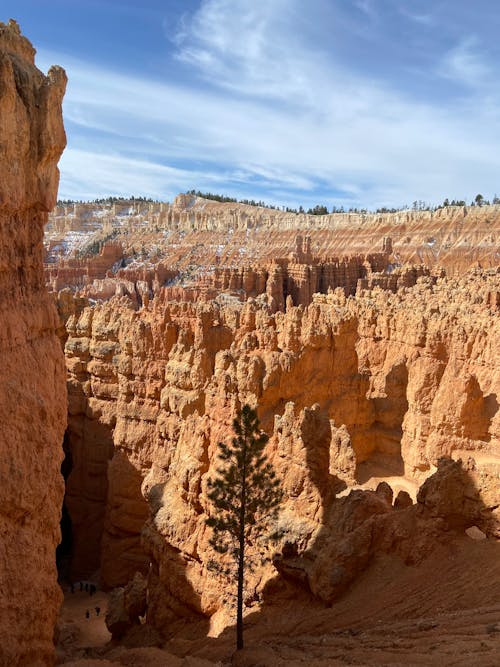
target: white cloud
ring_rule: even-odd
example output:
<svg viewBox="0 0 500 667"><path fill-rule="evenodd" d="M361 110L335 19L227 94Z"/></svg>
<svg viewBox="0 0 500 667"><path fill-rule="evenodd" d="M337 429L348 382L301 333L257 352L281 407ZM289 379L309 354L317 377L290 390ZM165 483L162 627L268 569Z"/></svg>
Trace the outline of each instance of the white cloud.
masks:
<svg viewBox="0 0 500 667"><path fill-rule="evenodd" d="M401 15L414 22L422 26L431 27L436 25L436 20L432 12L424 13L419 13L408 10L408 8L398 5L397 9Z"/></svg>
<svg viewBox="0 0 500 667"><path fill-rule="evenodd" d="M377 15L374 5L372 0L355 0L354 4L357 8L371 19L374 19Z"/></svg>
<svg viewBox="0 0 500 667"><path fill-rule="evenodd" d="M320 65L318 54L316 58L310 47L305 60L302 39L293 21L300 12L300 3L296 0L255 0L251 3L241 0L205 0L190 22L184 20L179 37L177 58L197 68L200 76L214 85L244 96L286 100L288 104L300 104L309 96L309 83L312 79L314 69Z"/></svg>
<svg viewBox="0 0 500 667"><path fill-rule="evenodd" d="M126 193L131 195L139 193L157 198L164 197L166 193L171 197L183 190L189 189L196 179L210 180L210 174L178 169L152 162L130 158L123 155L101 153L94 151L69 148L64 152L60 162L61 177L60 198L69 198L86 199L98 196L113 195Z"/></svg>

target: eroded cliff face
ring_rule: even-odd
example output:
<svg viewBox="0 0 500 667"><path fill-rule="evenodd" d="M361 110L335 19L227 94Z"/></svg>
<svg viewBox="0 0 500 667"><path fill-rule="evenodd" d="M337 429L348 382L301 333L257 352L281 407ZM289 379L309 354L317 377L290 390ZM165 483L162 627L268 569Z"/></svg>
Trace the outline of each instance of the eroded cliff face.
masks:
<svg viewBox="0 0 500 667"><path fill-rule="evenodd" d="M498 344L499 326L495 297L499 289L499 273L477 271L458 279L420 277L415 285L392 292L374 287L347 298L343 290L314 296L311 304L274 312L264 295L241 304L168 302L166 290L139 310L125 297L76 311L67 321L66 355L69 374L69 442L75 464L67 484L67 501L75 532L74 572L92 571L100 564L103 584L110 587L126 583L137 570L150 574L148 620L163 630L176 614L213 614L221 608L221 586L206 566L213 555L208 544L206 479L215 471L217 443L230 435L233 414L244 401L257 406L263 428L272 436L267 450L283 483L286 496L280 519L289 551L278 565L285 574L291 567L314 593L330 602L369 559L375 519L358 532L366 560L345 564L336 584L326 588L322 578L333 541L340 541L334 527L345 513L346 534L363 523L356 514L356 498L335 500L335 495L358 485L375 487L380 480L388 480L395 492L406 491L415 499L418 484L435 471L440 456L473 459L467 466L468 482L480 491L464 524L474 522L490 534L498 533L498 476L500 469ZM392 518L377 531L388 550L416 521L410 517L407 525ZM395 511L385 498L360 502L370 508L361 518ZM251 582L257 599L276 570L269 564ZM400 493L398 508L408 505L408 497ZM412 540L403 555L411 563ZM356 544L348 544L345 552L356 552Z"/></svg>
<svg viewBox="0 0 500 667"><path fill-rule="evenodd" d="M57 162L66 142L62 121L61 103L67 78L62 68L52 67L46 77L34 66L34 50L26 38L22 37L15 21L6 25L0 23L0 218L0 411L0 475L1 485L0 521L1 543L0 570L0 605L2 612L0 631L0 661L2 665L49 664L53 662L53 631L61 597L57 581L55 550L60 538L59 525L64 483L61 476L62 442L66 421L66 395L64 357L55 331L59 324L55 307L45 289L43 270L43 229L50 211L55 204L58 182Z"/></svg>
<svg viewBox="0 0 500 667"><path fill-rule="evenodd" d="M425 265L434 271L444 267L448 274L461 273L475 266L494 267L498 265L498 237L500 221L500 205L451 207L431 211L403 211L381 214L338 213L322 216L289 213L272 209L233 203L221 203L188 195L179 195L173 203L144 203L132 201L107 206L94 203L60 206L52 213L46 237L47 257L50 261L51 280L61 288L63 281L72 278L63 271L58 279L54 261L69 256L77 248L86 252L90 242L113 238L123 244L126 256L155 264L160 257L171 268L189 274L193 268L211 270L215 267L264 267L276 258L285 258L295 251L295 240L297 233L309 238L309 251L322 261L349 256L364 256L380 252L383 239L389 240L384 249L389 253L393 264Z"/></svg>

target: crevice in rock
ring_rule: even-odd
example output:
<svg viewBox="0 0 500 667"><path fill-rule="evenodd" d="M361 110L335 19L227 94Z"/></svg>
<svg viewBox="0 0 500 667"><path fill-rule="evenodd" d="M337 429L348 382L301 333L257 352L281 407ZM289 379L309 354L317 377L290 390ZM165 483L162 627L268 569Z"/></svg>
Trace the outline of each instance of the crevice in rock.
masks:
<svg viewBox="0 0 500 667"><path fill-rule="evenodd" d="M492 422L498 410L498 402L495 394L484 395L476 376L471 376L466 384L466 399L462 409L463 421L463 437L472 440L479 440L485 442L490 442L491 438L491 428Z"/></svg>
<svg viewBox="0 0 500 667"><path fill-rule="evenodd" d="M403 434L403 421L408 410L407 390L408 382L408 371L406 365L402 363L393 367L385 379L385 391L372 399L374 410L374 420L370 428L371 438L373 445L372 451L363 457L356 470L356 478L359 483L364 483L372 477L399 476L404 474L404 463L401 452L401 442Z"/></svg>
<svg viewBox="0 0 500 667"><path fill-rule="evenodd" d="M73 550L73 528L71 518L66 505L66 495L63 502L60 525L61 533L61 540L56 549L56 561L58 573L58 577L60 581L67 581L71 579L71 565ZM66 483L73 467L73 461L69 445L68 431L66 431L63 442L64 459L61 465L61 473Z"/></svg>
<svg viewBox="0 0 500 667"><path fill-rule="evenodd" d="M108 462L112 458L114 449L113 438L115 419L113 413L104 413L105 404L95 402L91 405L80 386L69 385L68 389L70 409L68 417L68 447L71 453L73 462L71 472L66 480L65 501L72 523L73 543L71 565L71 577L75 580L91 577L101 568L101 546L108 493Z"/></svg>

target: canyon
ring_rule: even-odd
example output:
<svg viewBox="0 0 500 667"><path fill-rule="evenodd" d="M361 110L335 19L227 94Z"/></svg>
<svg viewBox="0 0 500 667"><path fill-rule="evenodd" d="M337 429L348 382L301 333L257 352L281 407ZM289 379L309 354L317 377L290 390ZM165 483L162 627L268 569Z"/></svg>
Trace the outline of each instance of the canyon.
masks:
<svg viewBox="0 0 500 667"><path fill-rule="evenodd" d="M445 270L448 275L460 274L475 266L485 269L497 267L499 262L498 233L500 206L448 207L432 211L402 211L390 214L333 214L322 216L286 213L278 210L211 201L192 195L179 195L172 204L148 202L82 203L59 205L50 216L45 238L47 285L56 291L68 286L79 287L91 298L108 298L115 293L127 294L141 303L141 293L145 291L151 296L160 286L171 285L170 298L185 300L211 300L221 292L244 298L266 291L278 298L277 307L283 307L281 296L273 294L274 284L286 281L284 292L293 296L295 305L307 305L313 293L341 286L354 294L358 279L377 273L371 279L391 284L391 289L406 285L409 278L388 278L389 272L396 268L424 272Z"/></svg>
<svg viewBox="0 0 500 667"><path fill-rule="evenodd" d="M244 401L257 406L263 428L272 436L268 451L290 496L286 519L302 529L292 537L307 549L327 510L318 489L329 487L329 493L373 479L393 481L395 490L414 488L435 470L436 462L444 456L472 457L485 477L498 468L498 375L495 371L499 329L491 296L498 285L498 274L470 273L466 279L420 279L415 286L393 293L379 288L363 290L351 299L340 288L326 295L316 294L310 306L291 306L277 313L255 299L229 305L165 301L160 295L137 311L125 296L85 308L67 319L65 347L68 371L69 415L67 438L74 465L67 486L67 502L82 514L80 521L74 511L74 536L82 542L82 551L75 545L74 559L97 569L101 544L101 576L108 587L124 584L137 568L145 570L149 559L141 549L141 534L148 512L149 490L162 488L162 520L168 523L167 542L195 563L205 542L204 519L208 510L203 484L213 467L217 443L230 432L231 416ZM310 465L316 456L321 462L323 480L311 479ZM204 571L197 591L209 591Z"/></svg>
<svg viewBox="0 0 500 667"><path fill-rule="evenodd" d="M58 644L57 661L68 664L139 664L206 665L231 663L233 612L224 591L228 584L209 566L214 557L206 518L214 513L206 485L216 471L218 443L231 437L233 417L245 402L254 407L269 438L266 451L285 492L278 518L279 544L253 542L249 551L264 563L247 576L245 611L251 647L233 662L240 665L359 664L494 664L500 633L498 590L500 579L499 249L500 206L474 206L379 214L306 215L180 194L172 203L125 201L56 204L57 162L65 144L60 107L66 80L63 70L53 67L45 78L34 66L34 50L13 22L0 26L2 177L0 181L1 297L2 310L0 412L2 439L2 609L8 609L0 636L3 665L53 664L53 633L62 638L69 628L55 618L62 598L56 579L56 546L62 538L58 561L60 582L88 580L111 592L109 622L115 643L94 649ZM428 632L436 648L432 659L425 651ZM462 639L451 658L453 632Z"/></svg>
<svg viewBox="0 0 500 667"><path fill-rule="evenodd" d="M220 592L225 583L212 572L207 517L213 512L205 486L217 467L217 444L230 436L232 418L244 402L256 407L263 428L270 436L267 452L286 493L279 520L282 543L254 554L268 562L248 579L247 614L274 606L279 616L292 589L333 607L382 557L393 558L409 567L424 566L437 550L474 530L495 543L499 536L500 419L498 409L499 272L496 263L499 206L373 216L374 230L366 234L360 221L345 228L342 245L336 242L338 213L320 221L302 220L264 209L247 214L247 209L181 194L172 205L127 202L97 211L94 203L55 211L46 239L47 253L85 222L93 227L83 244L76 280L64 255L46 263L48 286L55 285L68 373L69 412L66 445L72 460L65 501L73 525L72 573L76 579L98 571L103 588L126 587L139 572L148 580L147 626L173 645L180 622L207 625L208 634L223 636L233 617ZM449 240L452 227L457 244L436 251L434 263L422 252L423 239ZM398 223L404 218L409 262L403 263ZM464 236L476 229L477 246L464 251ZM90 238L94 254L85 259Z"/></svg>

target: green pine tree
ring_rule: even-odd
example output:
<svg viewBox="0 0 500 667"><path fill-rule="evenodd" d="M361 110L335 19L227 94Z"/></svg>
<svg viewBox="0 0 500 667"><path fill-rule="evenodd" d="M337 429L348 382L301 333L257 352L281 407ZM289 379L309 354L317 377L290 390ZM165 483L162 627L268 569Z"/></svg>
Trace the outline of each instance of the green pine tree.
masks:
<svg viewBox="0 0 500 667"><path fill-rule="evenodd" d="M245 547L249 544L249 539L262 538L266 530L276 518L277 510L282 498L282 492L274 471L263 452L269 436L260 430L257 412L245 404L233 422L234 437L230 446L219 442L219 458L222 466L217 469L217 477L208 480L209 497L217 511L217 515L209 517L206 522L214 530L209 544L220 554L228 554L236 567L228 572L236 573L237 587L237 610L236 643L237 650L243 649L243 601L245 568L253 565L250 559L245 560ZM221 566L219 570L229 574ZM276 535L266 536L272 540Z"/></svg>

